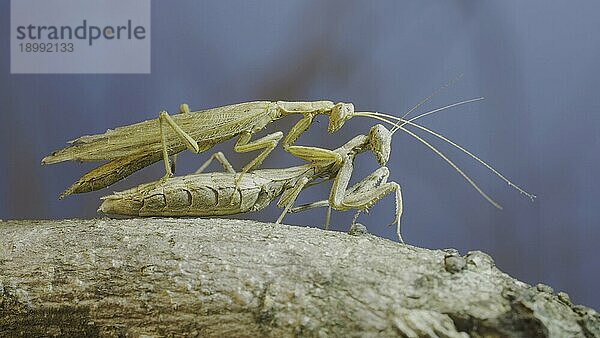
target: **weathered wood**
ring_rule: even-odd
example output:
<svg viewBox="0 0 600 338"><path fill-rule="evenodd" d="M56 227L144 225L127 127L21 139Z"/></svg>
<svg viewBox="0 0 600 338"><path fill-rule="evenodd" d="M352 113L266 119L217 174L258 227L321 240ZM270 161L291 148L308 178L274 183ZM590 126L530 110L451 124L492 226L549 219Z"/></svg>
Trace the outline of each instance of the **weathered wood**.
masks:
<svg viewBox="0 0 600 338"><path fill-rule="evenodd" d="M452 250L434 251L403 245L366 234L351 235L308 228L226 219L156 219L105 220L11 221L0 222L0 336L50 335L73 336L177 336L181 335L227 337L286 336L357 337L402 335L412 337L521 336L600 337L600 317L593 309L572 305L565 293L554 294L548 286L532 287L498 271L489 255L474 251L462 257Z"/></svg>

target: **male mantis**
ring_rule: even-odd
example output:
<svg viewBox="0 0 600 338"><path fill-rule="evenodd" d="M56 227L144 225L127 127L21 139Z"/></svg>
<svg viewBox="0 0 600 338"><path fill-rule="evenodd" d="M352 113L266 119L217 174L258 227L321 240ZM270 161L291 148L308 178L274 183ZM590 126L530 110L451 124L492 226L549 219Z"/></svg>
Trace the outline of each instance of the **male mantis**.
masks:
<svg viewBox="0 0 600 338"><path fill-rule="evenodd" d="M171 117L166 111L161 111L158 118L109 130L102 134L84 136L70 142L70 146L54 152L42 160L42 164L51 164L69 160L86 161L109 161L84 175L61 195L61 198L69 194L93 191L106 187L142 168L163 159L165 167L165 175L162 181L173 175L168 157L187 149L195 153L206 151L215 145L239 135L234 147L235 152L246 152L263 149L259 155L242 169L236 180L237 185L245 172L259 165L283 137L283 132L275 132L254 141L250 141L253 134L263 129L271 122L288 115L299 114L303 116L292 128L283 142L284 149L294 155L302 158L308 150L313 158L336 156L330 150L293 145L301 134L308 129L315 116L321 114L329 116L328 132L332 133L338 130L346 121L354 116L372 116L355 112L352 103L334 103L330 101L298 102L274 101L256 101L191 112L187 104L180 105L180 114Z"/></svg>

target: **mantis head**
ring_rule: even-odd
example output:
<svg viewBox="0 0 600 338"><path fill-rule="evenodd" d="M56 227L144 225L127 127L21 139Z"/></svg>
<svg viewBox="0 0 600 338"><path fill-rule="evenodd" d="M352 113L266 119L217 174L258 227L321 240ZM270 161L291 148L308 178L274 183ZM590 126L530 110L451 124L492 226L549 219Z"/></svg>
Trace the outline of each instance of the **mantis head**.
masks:
<svg viewBox="0 0 600 338"><path fill-rule="evenodd" d="M381 124L377 124L370 129L368 137L368 146L371 151L374 155L377 161L381 165L385 165L388 161L390 156L391 146L392 133Z"/></svg>
<svg viewBox="0 0 600 338"><path fill-rule="evenodd" d="M349 119L354 115L354 105L351 103L340 103L342 102L336 104L331 110L329 117L328 132L331 133L335 132Z"/></svg>

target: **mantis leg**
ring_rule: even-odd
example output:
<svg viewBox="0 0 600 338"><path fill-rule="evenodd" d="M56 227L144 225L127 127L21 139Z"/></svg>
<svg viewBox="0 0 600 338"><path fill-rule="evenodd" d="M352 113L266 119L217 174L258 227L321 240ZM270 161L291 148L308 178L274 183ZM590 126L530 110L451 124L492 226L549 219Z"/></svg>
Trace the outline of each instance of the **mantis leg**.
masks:
<svg viewBox="0 0 600 338"><path fill-rule="evenodd" d="M370 176L378 175L377 171L376 171L362 181L347 189L346 196L356 193L357 191L375 187L375 185L367 184L373 182L374 182L373 177ZM293 213L300 212L316 208L328 207L330 208L329 200L321 200L314 202L300 205L291 209L288 211Z"/></svg>
<svg viewBox="0 0 600 338"><path fill-rule="evenodd" d="M294 125L283 141L283 148L288 152L295 156L307 161L315 163L329 162L333 161L338 163L342 160L340 155L331 150L321 148L304 146L297 146L293 144L303 132L304 133L312 123L314 117L314 113L307 113L301 120Z"/></svg>
<svg viewBox="0 0 600 338"><path fill-rule="evenodd" d="M347 189L344 195L344 201L349 204L353 202L353 200L364 200L364 196L370 193L377 195L377 189L381 189L382 184L397 184L393 182L386 183L389 173L387 167L383 167L378 169L364 179L353 186ZM325 229L328 229L330 214L332 206L328 200L323 200L301 205L291 209L290 212L299 212L315 208L328 207L325 225ZM396 220L399 220L402 210L402 201L399 186L396 192ZM361 210L363 209L358 207L347 207L342 210L346 210L352 208L358 208L359 212L355 216L353 224ZM385 192L380 198L387 194Z"/></svg>
<svg viewBox="0 0 600 338"><path fill-rule="evenodd" d="M161 180L165 180L173 175L169 163L169 157L166 138L165 129L164 124L169 125L181 139L189 150L195 153L199 153L200 149L197 142L178 125L166 111L161 111L159 114L159 122L161 137L163 157L165 168L165 175Z"/></svg>
<svg viewBox="0 0 600 338"><path fill-rule="evenodd" d="M190 110L188 104L184 103L180 105L179 110L179 114L184 113L190 113ZM174 174L176 170L176 165L177 155L179 154L173 154L171 157L171 170Z"/></svg>
<svg viewBox="0 0 600 338"><path fill-rule="evenodd" d="M264 149L258 156L244 167L242 169L235 182L237 187L243 175L252 168L261 164L271 151L275 148L279 141L283 136L283 132L276 132L268 135L252 142L249 143L252 133L248 132L243 132L238 139L234 147L234 151L241 153L262 149Z"/></svg>
<svg viewBox="0 0 600 338"><path fill-rule="evenodd" d="M223 167L224 171L230 173L234 174L236 173L233 167L222 152L216 152L197 169L194 173L196 174L201 173L211 164L213 160L217 160Z"/></svg>
<svg viewBox="0 0 600 338"><path fill-rule="evenodd" d="M301 205L300 205L289 210L289 212L295 213L304 211L309 210L314 208L329 207L329 201L327 200L322 200L320 201L314 202Z"/></svg>
<svg viewBox="0 0 600 338"><path fill-rule="evenodd" d="M324 207L328 207L328 209L326 215L324 226L324 230L328 230L329 228L331 213L331 207L328 200L322 200L320 201L314 202L306 204L301 205L290 209L289 212L295 213L298 212L305 211L310 209Z"/></svg>
<svg viewBox="0 0 600 338"><path fill-rule="evenodd" d="M401 190L399 185L395 182L386 182L389 175L389 169L386 167L381 167L351 188L346 189L349 178L351 173L347 171L352 169L352 164L345 160L344 166L336 178L330 195L329 202L330 206L337 210L343 210L356 209L361 211L366 210L383 197L391 192L395 192L395 203L396 205L394 221L391 223L397 225L397 234L401 242L403 242L400 229L400 219L403 209Z"/></svg>
<svg viewBox="0 0 600 338"><path fill-rule="evenodd" d="M353 233L356 229L356 222L361 212L361 210L358 210L353 217L352 222L348 231L348 233ZM331 207L330 208L331 210Z"/></svg>
<svg viewBox="0 0 600 338"><path fill-rule="evenodd" d="M264 149L257 157L245 166L242 169L235 179L235 186L236 190L239 189L239 185L244 174L252 168L261 164L271 151L275 148L279 141L283 136L283 132L276 132L249 143L252 133L247 131L242 133L234 146L234 151L242 153L260 149ZM232 194L230 205L236 204Z"/></svg>
<svg viewBox="0 0 600 338"><path fill-rule="evenodd" d="M299 194L302 190L309 180L307 177L303 177L302 179L298 180L294 186L290 189L285 192L277 203L278 207L284 207L283 211L277 220L275 224L279 224L290 209L293 205L297 198Z"/></svg>

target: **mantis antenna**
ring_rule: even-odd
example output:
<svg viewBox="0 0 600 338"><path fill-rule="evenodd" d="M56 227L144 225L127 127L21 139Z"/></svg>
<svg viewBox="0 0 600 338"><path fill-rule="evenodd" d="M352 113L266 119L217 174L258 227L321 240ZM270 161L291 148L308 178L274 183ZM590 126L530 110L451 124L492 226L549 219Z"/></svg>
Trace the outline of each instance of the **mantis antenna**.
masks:
<svg viewBox="0 0 600 338"><path fill-rule="evenodd" d="M425 145L433 151L457 171L462 176L466 179L469 184L475 188L478 193L498 209L503 208L489 196L467 175L453 162L443 153L425 140L419 136L403 127L403 125L408 124L413 126L441 139L471 157L491 171L510 186L518 190L520 193L525 195L533 201L537 197L527 192L513 183L491 166L455 142L438 133L431 130L412 121L437 112L457 106L481 100L484 98L479 98L462 101L433 110L419 115L409 120L382 113L372 112L356 112L354 115L370 117L390 124L394 126L392 134L399 129L403 131ZM396 123L389 120L396 120Z"/></svg>
<svg viewBox="0 0 600 338"><path fill-rule="evenodd" d="M402 116L401 119L404 119L414 111L421 106L427 102L433 97L442 91L446 89L452 85L457 82L462 78L463 74L459 74L458 76L448 82L437 89L428 96L419 102ZM415 119L419 118L417 117L418 118L413 118Z"/></svg>

